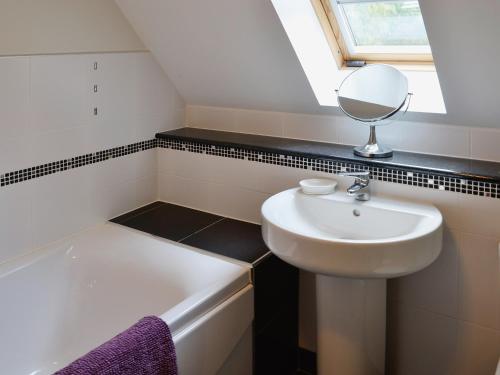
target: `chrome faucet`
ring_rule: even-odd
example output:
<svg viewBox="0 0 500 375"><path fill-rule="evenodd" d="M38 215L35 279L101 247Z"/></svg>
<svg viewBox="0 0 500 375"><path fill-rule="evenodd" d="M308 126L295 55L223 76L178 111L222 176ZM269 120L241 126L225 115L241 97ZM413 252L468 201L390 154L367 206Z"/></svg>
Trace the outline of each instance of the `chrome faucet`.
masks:
<svg viewBox="0 0 500 375"><path fill-rule="evenodd" d="M361 201L368 201L370 198L369 188L370 176L370 171L361 171L359 172L350 172L340 173L339 176L348 176L355 177L354 184L347 189L347 194L350 196L354 196L356 200Z"/></svg>

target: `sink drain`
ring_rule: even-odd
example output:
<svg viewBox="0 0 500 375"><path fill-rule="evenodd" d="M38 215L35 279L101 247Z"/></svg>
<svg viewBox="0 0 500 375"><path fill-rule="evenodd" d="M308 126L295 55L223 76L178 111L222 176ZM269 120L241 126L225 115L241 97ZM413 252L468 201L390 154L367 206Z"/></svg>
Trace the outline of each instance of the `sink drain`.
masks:
<svg viewBox="0 0 500 375"><path fill-rule="evenodd" d="M353 210L353 214L355 217L359 217L361 214L359 210L355 209Z"/></svg>

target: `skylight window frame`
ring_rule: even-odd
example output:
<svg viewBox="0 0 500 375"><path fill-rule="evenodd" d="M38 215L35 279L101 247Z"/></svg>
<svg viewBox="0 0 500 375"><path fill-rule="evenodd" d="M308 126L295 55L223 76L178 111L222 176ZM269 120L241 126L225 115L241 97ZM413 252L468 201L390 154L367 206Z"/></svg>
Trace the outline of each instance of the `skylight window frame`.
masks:
<svg viewBox="0 0 500 375"><path fill-rule="evenodd" d="M346 61L357 60L365 61L368 63L387 63L393 65L412 65L426 69L434 69L432 53L430 47L426 46L355 46L352 32L343 10L335 0L310 0L317 15L330 47L339 67L346 67ZM356 0L348 1L342 0L343 3L375 2L377 0ZM421 50L415 53L415 49Z"/></svg>

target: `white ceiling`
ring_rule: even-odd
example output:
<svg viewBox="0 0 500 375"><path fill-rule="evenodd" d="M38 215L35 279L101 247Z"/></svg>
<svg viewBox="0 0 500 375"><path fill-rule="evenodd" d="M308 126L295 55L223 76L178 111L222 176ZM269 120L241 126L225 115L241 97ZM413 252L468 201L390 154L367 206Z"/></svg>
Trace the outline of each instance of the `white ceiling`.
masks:
<svg viewBox="0 0 500 375"><path fill-rule="evenodd" d="M146 45L156 57L187 102L193 104L306 113L338 113L337 109L319 105L270 0L115 0ZM500 73L496 71L496 64L500 59L500 0L419 0L433 51L448 115L407 114L409 120L441 122L473 126L500 126L500 102L497 91L500 87Z"/></svg>

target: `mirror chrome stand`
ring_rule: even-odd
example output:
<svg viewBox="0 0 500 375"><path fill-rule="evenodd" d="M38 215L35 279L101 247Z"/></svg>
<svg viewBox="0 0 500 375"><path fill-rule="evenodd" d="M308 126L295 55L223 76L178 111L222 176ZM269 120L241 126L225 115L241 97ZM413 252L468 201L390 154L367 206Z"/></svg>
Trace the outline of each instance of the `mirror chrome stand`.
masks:
<svg viewBox="0 0 500 375"><path fill-rule="evenodd" d="M341 83L339 88L336 92L340 110L353 119L370 125L370 136L368 142L363 146L355 147L353 151L355 155L366 158L387 158L393 156L393 151L389 148L378 143L376 135L376 125L386 125L396 119L396 114L401 113L405 114L409 107L412 94L408 92L408 79L399 70L392 66L383 64L370 64L351 72ZM406 103L406 109L402 111ZM384 83L382 85L376 83Z"/></svg>
<svg viewBox="0 0 500 375"><path fill-rule="evenodd" d="M377 144L376 130L376 126L372 125L370 127L370 134L368 142L363 146L359 146L354 148L354 153L355 155L367 158L382 158L391 157L393 154L393 150L378 143Z"/></svg>

